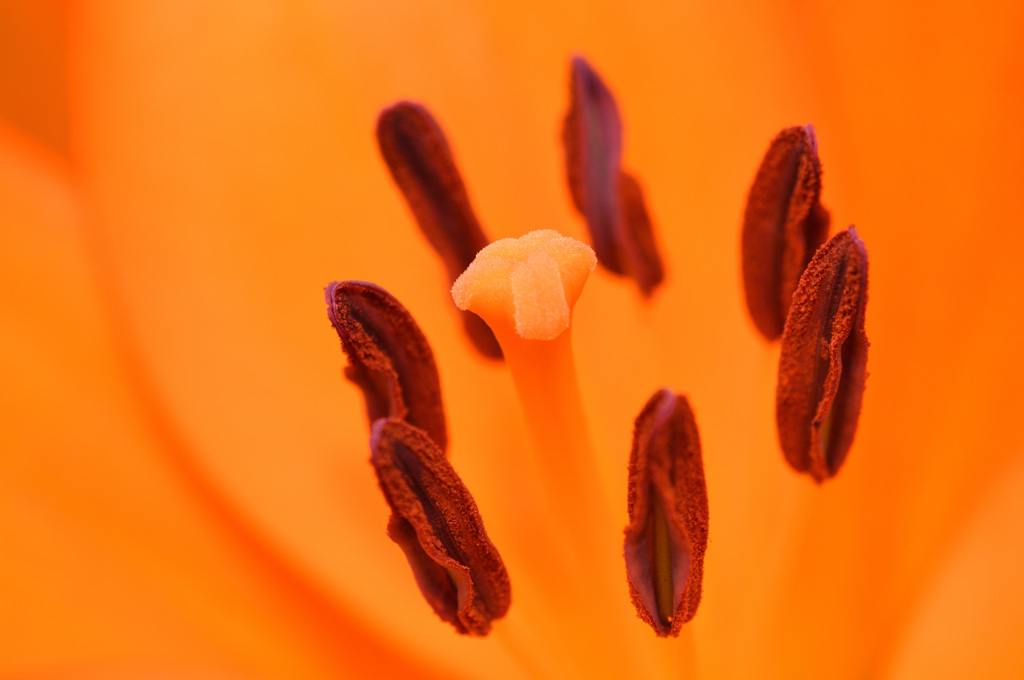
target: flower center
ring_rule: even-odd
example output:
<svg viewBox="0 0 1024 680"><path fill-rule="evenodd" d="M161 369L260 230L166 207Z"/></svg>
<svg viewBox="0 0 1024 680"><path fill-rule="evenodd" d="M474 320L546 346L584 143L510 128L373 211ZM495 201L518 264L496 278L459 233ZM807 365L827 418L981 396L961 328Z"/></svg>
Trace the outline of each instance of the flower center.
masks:
<svg viewBox="0 0 1024 680"><path fill-rule="evenodd" d="M431 349L409 313L383 290L361 282L334 283L327 291L330 314L351 363L346 375L364 391L371 424L371 460L392 513L388 535L402 547L428 604L461 633L485 635L510 607L510 582L529 584L517 593L512 618L494 631L529 668L551 668L553 677L645 677L690 664L653 643L654 637L679 636L700 605L709 511L700 439L688 397L668 389L657 389L635 419L628 469L626 526L611 516L590 442L574 363L570 330L574 305L595 266L633 279L645 300L664 282L664 269L639 181L622 168L622 124L612 92L583 59L572 62L569 110L562 129L569 194L588 229L593 247L546 229L488 244L442 129L423 106L402 101L381 113L376 131L381 152L420 229L446 265L466 332L481 355L506 361L524 413L544 497L521 499L523 516L546 518L529 527L529 546L508 553L509 570L488 537L472 497L443 453L447 436L438 378ZM866 374L867 340L863 330L867 288L867 254L852 228L824 243L831 217L820 201L821 170L812 126L785 129L772 144L750 190L742 231L742 268L748 307L756 328L770 341L782 336L776 412L782 450L791 467L820 482L836 474L853 440ZM650 629L635 624L629 601Z"/></svg>

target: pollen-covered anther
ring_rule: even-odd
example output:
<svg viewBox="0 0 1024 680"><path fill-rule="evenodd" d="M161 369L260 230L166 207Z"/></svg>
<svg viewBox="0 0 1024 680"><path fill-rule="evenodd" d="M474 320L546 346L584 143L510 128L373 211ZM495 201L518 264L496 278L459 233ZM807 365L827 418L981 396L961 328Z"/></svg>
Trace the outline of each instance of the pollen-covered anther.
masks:
<svg viewBox="0 0 1024 680"><path fill-rule="evenodd" d="M401 420L389 418L376 421L370 434L371 460L382 491L392 512L388 525L388 535L403 550L422 594L441 619L453 625L459 633L480 636L489 633L493 621L503 617L510 606L511 590L508 575L502 559L487 534L474 499L441 451L424 432Z"/></svg>
<svg viewBox="0 0 1024 680"><path fill-rule="evenodd" d="M748 195L742 230L742 269L747 307L755 326L768 341L780 338L797 283L816 250L826 239L830 221L829 213L821 203L822 173L814 128L810 124L783 129L771 143L761 163Z"/></svg>
<svg viewBox="0 0 1024 680"><path fill-rule="evenodd" d="M786 459L795 470L806 473L819 483L836 475L846 458L855 436L867 375L866 368L868 341L865 330L865 314L868 286L868 261L866 248L851 226L831 239L818 249L799 282L786 321L781 346L776 403L776 417L780 443Z"/></svg>
<svg viewBox="0 0 1024 680"><path fill-rule="evenodd" d="M394 296L375 284L359 281L344 281L330 284L325 291L329 317L338 334L349 363L345 370L346 377L362 391L370 424L382 417L400 418L425 431L443 451L447 446L447 429L438 372L433 353L427 340L410 313Z"/></svg>
<svg viewBox="0 0 1024 680"><path fill-rule="evenodd" d="M472 311L482 317L501 339L503 334L512 333L525 340L553 340L570 326L572 309L596 263L594 252L588 245L550 230L537 230L517 239L504 239L493 243L480 251L474 261L456 281L452 289L453 300L460 309Z"/></svg>
<svg viewBox="0 0 1024 680"><path fill-rule="evenodd" d="M566 173L573 205L585 220L599 263L609 271L634 279L644 297L650 297L664 279L664 270L640 183L637 178L622 169L622 123L615 97L600 76L584 58L576 56L571 64L569 109L563 122L562 139L565 155Z"/></svg>
<svg viewBox="0 0 1024 680"><path fill-rule="evenodd" d="M686 397L663 389L652 396L636 419L630 458L627 496L629 523L625 529L624 552L630 594L638 615L661 637L678 635L683 624L695 615L702 593L703 561L708 535L708 502L699 435L693 414Z"/></svg>
<svg viewBox="0 0 1024 680"><path fill-rule="evenodd" d="M386 165L412 212L420 230L442 260L448 273L450 283L454 281L489 241L472 207L468 192L447 139L441 127L427 108L418 103L401 101L381 111L377 123L377 142ZM501 359L501 350L491 332L473 313L461 314L465 332L478 351L489 358Z"/></svg>

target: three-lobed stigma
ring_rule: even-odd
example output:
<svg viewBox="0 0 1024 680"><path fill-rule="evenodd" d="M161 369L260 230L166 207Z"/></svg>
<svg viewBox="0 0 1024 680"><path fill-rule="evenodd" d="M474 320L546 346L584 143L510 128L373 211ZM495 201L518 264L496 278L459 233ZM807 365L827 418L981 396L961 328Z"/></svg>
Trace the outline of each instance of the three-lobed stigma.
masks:
<svg viewBox="0 0 1024 680"><path fill-rule="evenodd" d="M529 340L551 340L569 328L572 309L596 263L594 251L584 243L564 236L553 230L537 230L516 239L504 239L486 246L452 286L453 301L459 309L474 312L486 321L500 337L511 329L521 338Z"/></svg>

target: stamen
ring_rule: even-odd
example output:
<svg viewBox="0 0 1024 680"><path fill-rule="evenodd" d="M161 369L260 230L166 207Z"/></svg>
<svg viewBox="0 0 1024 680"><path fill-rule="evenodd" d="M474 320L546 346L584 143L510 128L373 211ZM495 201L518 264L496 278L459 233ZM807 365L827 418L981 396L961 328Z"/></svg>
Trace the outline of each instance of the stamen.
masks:
<svg viewBox="0 0 1024 680"><path fill-rule="evenodd" d="M629 523L625 530L624 553L631 596L639 617L651 626L658 636L678 636L683 624L693 618L701 598L704 555L708 536L708 504L699 436L693 414L686 397L663 389L653 395L636 419L629 468L628 499Z"/></svg>
<svg viewBox="0 0 1024 680"><path fill-rule="evenodd" d="M447 449L447 430L438 373L432 350L422 332L409 312L388 292L374 284L357 281L344 281L330 284L325 291L329 317L339 336L349 362L344 375L363 392L368 418L371 424L379 418L389 417L400 418L425 431L441 450Z"/></svg>
<svg viewBox="0 0 1024 680"><path fill-rule="evenodd" d="M472 208L467 191L447 140L440 126L426 108L419 104L404 101L382 111L377 121L377 138L381 153L392 176L413 213L419 228L445 264L452 283L472 261L478 251L489 243ZM465 331L479 352L490 358L501 359L501 350L491 332L474 314L464 313L462 317Z"/></svg>
<svg viewBox="0 0 1024 680"><path fill-rule="evenodd" d="M576 210L585 218L599 263L613 273L633 277L645 298L649 297L664 278L664 272L640 186L636 178L621 171L622 141L622 123L614 97L601 78L582 57L572 59L570 91L570 107L563 124L562 140L565 150L567 179Z"/></svg>
<svg viewBox="0 0 1024 680"><path fill-rule="evenodd" d="M395 418L375 421L371 434L371 460L384 496L392 511L387 534L404 551L422 594L441 619L452 624L459 633L480 636L490 632L492 622L506 615L511 599L510 583L503 561L487 535L474 500L441 451L423 431Z"/></svg>
<svg viewBox="0 0 1024 680"><path fill-rule="evenodd" d="M807 472L818 483L835 475L847 456L855 435L867 375L866 366L868 343L864 328L868 281L868 263L866 251L854 228L850 228L834 237L818 249L799 282L786 322L782 340L776 406L776 416L781 446L788 463L799 472Z"/></svg>
<svg viewBox="0 0 1024 680"><path fill-rule="evenodd" d="M650 297L655 289L664 281L664 269L655 239L651 221L645 202L641 185L633 175L621 171L619 179L620 198L625 236L622 240L623 246L628 252L626 260L631 263L629 268L630 274L636 281L644 297Z"/></svg>
<svg viewBox="0 0 1024 680"><path fill-rule="evenodd" d="M762 161L748 195L742 231L742 268L748 309L759 332L769 341L779 338L782 334L787 312L800 277L816 250L826 240L830 219L829 212L820 204L821 182L821 168L813 125L783 129L772 142Z"/></svg>

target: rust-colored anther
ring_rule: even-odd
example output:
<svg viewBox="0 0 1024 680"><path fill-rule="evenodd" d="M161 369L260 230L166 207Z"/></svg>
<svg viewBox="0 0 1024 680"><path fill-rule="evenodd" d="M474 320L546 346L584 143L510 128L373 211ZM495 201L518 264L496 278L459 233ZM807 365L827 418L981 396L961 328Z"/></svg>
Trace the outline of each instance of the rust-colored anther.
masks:
<svg viewBox="0 0 1024 680"><path fill-rule="evenodd" d="M868 343L864 326L868 286L868 262L866 250L855 229L851 227L835 236L818 249L799 282L788 314L782 339L776 407L776 417L781 447L788 462L796 471L807 473L818 483L835 475L844 461L854 440L867 375L866 366Z"/></svg>
<svg viewBox="0 0 1024 680"><path fill-rule="evenodd" d="M749 192L742 229L742 269L748 310L759 332L769 341L779 338L782 334L787 312L799 279L817 248L826 240L830 220L829 213L820 202L822 172L813 125L785 128L774 139L765 155Z"/></svg>
<svg viewBox="0 0 1024 680"><path fill-rule="evenodd" d="M377 138L381 153L390 172L410 208L421 231L444 262L449 278L452 284L473 260L477 252L489 243L472 208L467 191L446 138L439 124L424 106L403 100L382 111L377 122ZM485 323L472 313L461 312L462 319L466 333L478 351L490 358L501 359L500 347Z"/></svg>
<svg viewBox="0 0 1024 680"><path fill-rule="evenodd" d="M630 276L635 280L643 295L648 298L664 279L664 270L654 235L651 220L644 200L641 186L635 176L621 171L619 179L620 198L625 236L623 240L624 248L628 254L626 258L631 264L629 268Z"/></svg>
<svg viewBox="0 0 1024 680"><path fill-rule="evenodd" d="M344 281L330 284L325 293L329 317L339 336L349 363L345 370L345 376L363 392L368 418L371 424L379 418L392 417L403 419L426 432L442 451L447 448L447 430L437 368L432 351L424 335L409 312L388 292L374 284L358 281Z"/></svg>
<svg viewBox="0 0 1024 680"><path fill-rule="evenodd" d="M376 420L371 431L371 461L383 493L392 513L388 525L388 535L404 552L420 589L428 603L441 619L453 625L459 633L480 636L490 632L492 622L506 615L511 599L510 583L503 561L487 535L474 500L441 451L423 431L395 418Z"/></svg>
<svg viewBox="0 0 1024 680"><path fill-rule="evenodd" d="M630 594L638 615L661 637L678 635L683 624L695 616L702 592L703 562L708 536L709 511L699 435L693 414L686 397L664 389L653 395L636 419L629 465L628 492L629 523L625 530L624 551Z"/></svg>
<svg viewBox="0 0 1024 680"><path fill-rule="evenodd" d="M586 222L599 263L609 271L633 278L645 297L649 297L664 278L664 272L640 186L636 178L621 170L622 142L622 123L614 97L601 78L583 58L575 57L571 64L570 107L563 124L562 139L565 152L567 178L574 205Z"/></svg>

